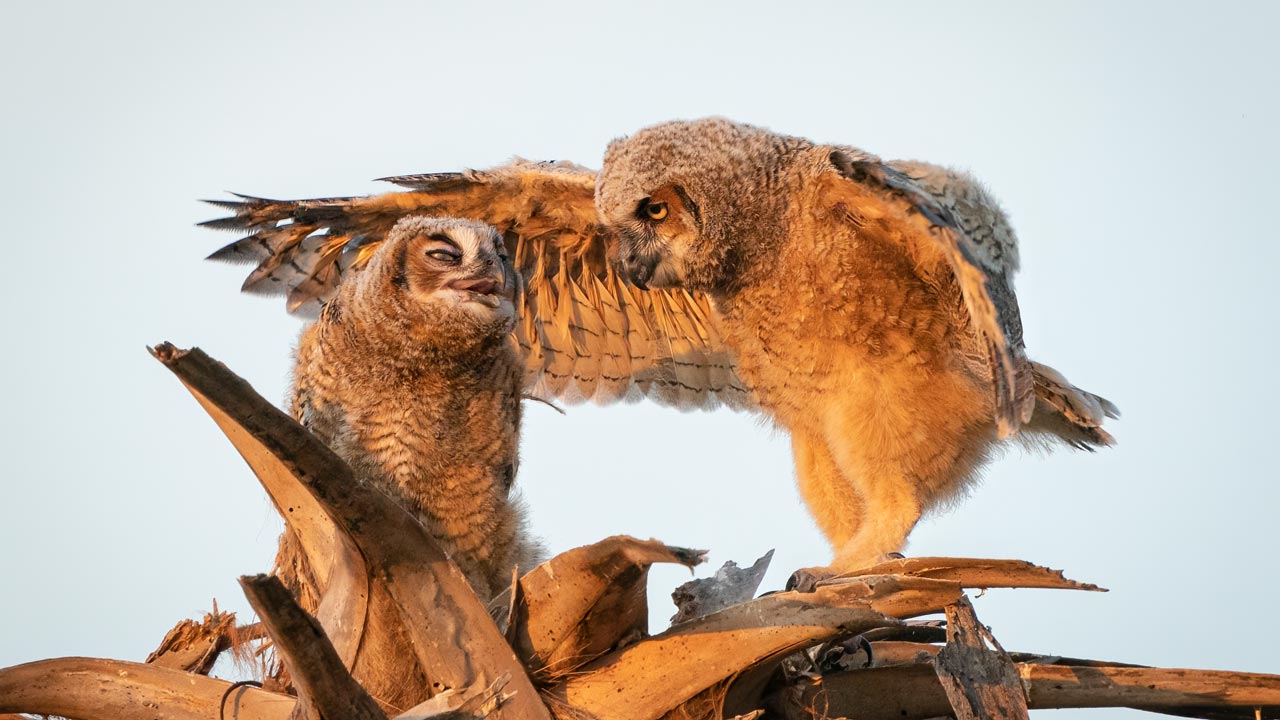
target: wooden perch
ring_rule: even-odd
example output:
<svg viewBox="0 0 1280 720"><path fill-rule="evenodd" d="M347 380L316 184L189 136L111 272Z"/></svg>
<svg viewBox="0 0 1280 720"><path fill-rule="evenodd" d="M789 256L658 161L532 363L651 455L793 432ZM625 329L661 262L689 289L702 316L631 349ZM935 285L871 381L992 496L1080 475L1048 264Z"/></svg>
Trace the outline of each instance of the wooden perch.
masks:
<svg viewBox="0 0 1280 720"><path fill-rule="evenodd" d="M519 580L519 590L511 619L510 639L518 654L532 673L548 682L611 650L624 638L635 640L645 636L648 628L647 579L649 566L659 562L676 563L692 567L704 561L705 551L668 546L652 539L647 541L625 536L614 536L594 544L569 550L540 565Z"/></svg>
<svg viewBox="0 0 1280 720"><path fill-rule="evenodd" d="M989 720L995 718L1011 720L1029 720L1027 703L1015 666L998 645L993 649L987 649L984 638L996 642L987 629L981 626L969 600L963 597L946 609L947 625L947 643L934 660L935 669L957 720Z"/></svg>
<svg viewBox="0 0 1280 720"><path fill-rule="evenodd" d="M287 523L300 511L311 514L311 527L323 527L322 515L336 534L311 538L316 552L333 554L326 596L337 591L346 597L340 626L332 627L323 600L319 620L330 635L364 644L355 628L365 627L371 585L389 597L399 618L391 627L368 626L364 632L402 633L431 685L431 692L486 687L505 674L511 674L509 689L515 698L501 709L503 719L549 720L550 716L512 650L465 579L421 525L386 496L356 482L350 468L318 439L257 393L245 381L195 347L187 352L163 342L151 352L185 384L231 441L265 486L284 487L291 502L281 505ZM335 642L336 649L350 668L351 649Z"/></svg>
<svg viewBox="0 0 1280 720"><path fill-rule="evenodd" d="M298 703L302 711L301 717L310 720L386 720L386 716L377 704L351 676L318 622L304 611L278 578L266 575L240 577L240 583L250 604L258 615L290 675L298 694Z"/></svg>
<svg viewBox="0 0 1280 720"><path fill-rule="evenodd" d="M1280 676L1221 671L1152 668L1112 665L1089 660L1090 666L1019 662L1014 665L1026 694L1028 709L1050 709L1123 707L1178 716L1229 720L1280 719ZM786 720L811 720L825 712L829 717L855 716L863 720L922 720L950 715L954 710L931 662L841 672L826 676L817 682L800 682L774 697L775 711Z"/></svg>
<svg viewBox="0 0 1280 720"><path fill-rule="evenodd" d="M233 684L201 675L154 665L102 659L69 657L41 661L0 669L0 712L48 715L86 720L220 720L220 705ZM238 720L288 720L296 704L295 698L248 687L237 688L226 701L226 718Z"/></svg>
<svg viewBox="0 0 1280 720"><path fill-rule="evenodd" d="M569 707L612 720L653 720L711 687L766 662L777 661L788 654L826 640L900 622L896 619L939 611L962 596L958 583L910 577L867 577L823 586L810 593L787 592L769 595L678 626L645 641L600 658L552 690L551 697Z"/></svg>
<svg viewBox="0 0 1280 720"><path fill-rule="evenodd" d="M1019 560L933 557L895 559L842 575L835 579L823 582L832 582L842 578L872 575L905 575L959 582L965 589L1011 588L1028 588L1061 589L1106 592L1106 589L1090 583L1084 583L1065 578L1063 572Z"/></svg>

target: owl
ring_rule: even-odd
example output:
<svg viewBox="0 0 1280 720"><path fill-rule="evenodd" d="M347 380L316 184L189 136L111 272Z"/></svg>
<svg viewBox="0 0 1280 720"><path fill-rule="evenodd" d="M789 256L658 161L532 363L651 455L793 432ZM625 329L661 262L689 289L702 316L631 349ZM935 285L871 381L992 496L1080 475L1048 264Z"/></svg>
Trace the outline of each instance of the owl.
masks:
<svg viewBox="0 0 1280 720"><path fill-rule="evenodd" d="M524 365L517 346L511 340L519 282L502 238L492 227L472 220L411 216L397 221L360 271L348 274L315 322L305 329L298 344L290 404L292 415L350 464L358 481L375 486L416 517L462 571L478 595L486 601L510 586L513 567L529 569L539 560L539 547L526 530L523 508L512 490L517 468ZM277 570L312 612L318 606L317 586L293 537L285 533L277 560Z"/></svg>
<svg viewBox="0 0 1280 720"><path fill-rule="evenodd" d="M280 201L249 197L219 203L235 214L208 224L249 233L211 257L257 263L243 289L287 294L289 309L304 312L330 298L339 276L360 264L401 216L419 212L481 219L499 228L525 281L514 336L525 362L525 388L544 397L602 402L648 397L683 409L722 406L759 412L790 434L800 493L834 550L831 564L807 572L808 579L865 566L901 549L922 513L959 496L1001 444L1066 445L1086 450L1113 443L1102 421L1117 414L1114 404L1069 384L1059 373L1026 357L1012 277L1018 266L1017 240L1004 213L986 190L966 174L922 163L887 162L853 147L816 144L722 118L660 124L610 144L599 174L570 163L538 163L519 160L493 170L386 177L406 190L376 196Z"/></svg>

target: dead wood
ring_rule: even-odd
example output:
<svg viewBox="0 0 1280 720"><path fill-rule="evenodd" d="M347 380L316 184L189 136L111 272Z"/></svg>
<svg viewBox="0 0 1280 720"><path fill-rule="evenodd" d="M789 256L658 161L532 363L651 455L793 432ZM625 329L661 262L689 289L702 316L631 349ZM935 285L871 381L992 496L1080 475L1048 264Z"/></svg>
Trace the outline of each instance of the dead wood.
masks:
<svg viewBox="0 0 1280 720"><path fill-rule="evenodd" d="M569 550L540 565L519 580L519 599L514 603L508 636L521 659L542 682L550 682L613 649L624 639L638 640L646 635L648 626L647 573L653 563L664 562L681 564L692 567L704 561L705 551L668 546L652 539L647 541L625 536L613 536L597 543Z"/></svg>
<svg viewBox="0 0 1280 720"><path fill-rule="evenodd" d="M157 649L148 656L146 662L154 665L207 675L222 652L247 639L242 638L236 624L235 614L220 612L215 603L213 611L204 615L203 621L198 622L192 619L184 619L168 632Z"/></svg>
<svg viewBox="0 0 1280 720"><path fill-rule="evenodd" d="M504 675L496 680L489 686L470 693L460 693L450 689L442 693L394 718L394 720L482 720L488 717L512 697L503 691L510 680L510 676Z"/></svg>
<svg viewBox="0 0 1280 720"><path fill-rule="evenodd" d="M220 720L220 705L232 684L222 680L154 665L102 659L69 657L41 661L0 669L0 712L58 716L83 720ZM296 703L295 698L248 687L235 688L226 701L226 717L238 720L288 720Z"/></svg>
<svg viewBox="0 0 1280 720"><path fill-rule="evenodd" d="M934 666L957 720L991 720L996 719L1025 720L1029 718L1026 698L1014 664L999 646L989 649L984 640L995 641L987 629L980 625L970 602L964 597L946 608L947 626L947 643L935 657Z"/></svg>
<svg viewBox="0 0 1280 720"><path fill-rule="evenodd" d="M734 561L728 561L711 577L692 580L681 585L672 594L672 599L679 611L670 619L673 625L700 617L752 599L769 567L774 551L770 550L750 567L741 569Z"/></svg>
<svg viewBox="0 0 1280 720"><path fill-rule="evenodd" d="M836 581L840 578L874 575L906 575L959 582L965 589L1018 588L1068 589L1074 590L1106 592L1106 588L1065 578L1063 572L1019 560L933 557L892 559L867 568L844 574L828 582Z"/></svg>
<svg viewBox="0 0 1280 720"><path fill-rule="evenodd" d="M1088 665L1058 665L1021 662L1014 664L1031 709L1123 707L1178 716L1230 720L1252 720L1258 716L1269 719L1280 718L1280 676L1220 671L1151 668L1106 664L1100 661L1077 661ZM775 695L770 703L779 716L791 720L811 720L815 717L857 717L861 720L920 720L951 715L951 704L931 662L839 672L816 680L803 680Z"/></svg>
<svg viewBox="0 0 1280 720"><path fill-rule="evenodd" d="M1254 718L1256 708L1264 718L1280 718L1280 676L1240 672L1132 667L1092 667L1028 664L1019 664L1018 672L1027 688L1032 707L1126 707L1183 716L1213 718Z"/></svg>
<svg viewBox="0 0 1280 720"><path fill-rule="evenodd" d="M549 720L549 715L512 650L465 579L421 525L386 496L356 483L349 467L318 439L257 393L245 381L195 347L186 352L164 342L152 351L185 385L208 412L268 489L282 487L280 507L287 522L293 523L298 512L309 515L308 526L316 529L308 550L331 569L318 617L348 668L355 651L337 642L364 644L359 630L366 625L371 585L390 598L399 617L393 628L368 628L367 632L403 633L431 684L429 695L451 688L461 690L487 686L508 672L513 700L501 708L502 718ZM334 592L344 597L341 612L326 615L326 604ZM403 666L411 658L384 658L384 667Z"/></svg>
<svg viewBox="0 0 1280 720"><path fill-rule="evenodd" d="M824 586L811 593L786 592L769 595L672 628L650 639L605 656L587 666L549 693L556 701L598 717L613 720L653 720L715 684L819 642L901 622L897 619L939 611L962 596L957 583L909 577L867 577Z"/></svg>
<svg viewBox="0 0 1280 720"><path fill-rule="evenodd" d="M261 619L297 690L301 717L310 720L385 720L386 716L378 705L352 677L316 619L305 613L279 579L272 576L258 575L240 577L240 583L250 604Z"/></svg>
<svg viewBox="0 0 1280 720"><path fill-rule="evenodd" d="M328 479L330 485L349 481L350 471L346 464L310 433L258 395L246 382L198 349L183 351L168 343L160 343L151 353L174 372L225 434L248 463L309 560L323 598L316 614L348 669L354 667L368 609L367 571L358 548L301 478L308 477Z"/></svg>

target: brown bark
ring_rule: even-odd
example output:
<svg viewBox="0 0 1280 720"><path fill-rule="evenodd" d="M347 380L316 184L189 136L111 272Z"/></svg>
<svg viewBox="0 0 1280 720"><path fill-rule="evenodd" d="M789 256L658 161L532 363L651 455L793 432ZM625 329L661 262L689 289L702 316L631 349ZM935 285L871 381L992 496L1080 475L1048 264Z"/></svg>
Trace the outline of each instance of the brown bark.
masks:
<svg viewBox="0 0 1280 720"><path fill-rule="evenodd" d="M278 578L265 575L240 577L240 583L250 604L259 616L283 661L297 691L301 717L310 720L386 720L386 716L377 704L352 677L326 636L318 621L303 610Z"/></svg>

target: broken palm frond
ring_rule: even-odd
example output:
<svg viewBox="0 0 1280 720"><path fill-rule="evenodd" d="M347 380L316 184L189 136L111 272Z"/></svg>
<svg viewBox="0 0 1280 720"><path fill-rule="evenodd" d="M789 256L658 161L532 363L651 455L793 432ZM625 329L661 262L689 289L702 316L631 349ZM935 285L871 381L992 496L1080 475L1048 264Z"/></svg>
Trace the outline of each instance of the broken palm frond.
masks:
<svg viewBox="0 0 1280 720"><path fill-rule="evenodd" d="M1063 572L1019 560L999 559L978 559L934 557L895 559L839 576L826 582L838 581L843 578L871 575L904 575L954 581L969 589L1012 588L1064 589L1103 592L1107 590L1091 583L1084 583L1065 578Z"/></svg>
<svg viewBox="0 0 1280 720"><path fill-rule="evenodd" d="M571 673L584 664L613 649L623 640L636 641L648 634L647 576L650 565L660 562L682 564L690 568L704 561L705 551L667 546L655 540L644 541L625 536L614 536L594 544L567 551L542 564L519 580L519 596L511 619L509 637L526 667L540 679L548 682Z"/></svg>
<svg viewBox="0 0 1280 720"><path fill-rule="evenodd" d="M962 589L1012 587L1098 590L1023 561L927 558L897 560L817 583L814 592L781 592L752 599L767 561L745 569L727 565L717 576L681 586L679 624L648 638L645 584L648 569L655 561L697 565L704 553L620 536L562 554L512 584L508 634L504 637L461 575L419 524L386 497L353 482L352 471L311 434L257 395L245 382L198 350L184 352L165 344L153 351L194 394L254 470L314 566L322 594L315 618L305 614L275 578L247 578L245 591L264 621L255 629L235 629L232 616L216 612L175 626L146 664L66 657L0 669L0 720L26 712L94 720L312 720L337 717L406 720L714 720L768 716L794 720L821 718L1024 718L1029 708L1125 707L1184 716L1238 720L1280 717L1280 676L1214 671L1173 670L1005 651L975 615ZM290 669L300 698L204 676L222 648L262 636L264 630ZM945 610L948 621L906 621Z"/></svg>
<svg viewBox="0 0 1280 720"><path fill-rule="evenodd" d="M305 428L257 394L248 383L195 347L185 352L163 342L152 351L185 385L217 423L263 483L297 500L308 513L307 527L315 529L316 561L331 568L318 615L327 633L358 645L334 648L359 678L358 648L373 645L391 650L408 645L412 656L371 658L371 676L402 679L415 657L428 684L419 689L418 703L443 690L486 687L504 674L511 674L510 689L516 698L503 709L505 719L546 720L550 717L518 660L467 581L420 523L389 498L366 485L357 484L350 468ZM371 616L370 596L389 598L394 617ZM341 612L325 613L333 595L342 596ZM286 522L294 529L294 506L281 507Z"/></svg>
<svg viewBox="0 0 1280 720"><path fill-rule="evenodd" d="M827 585L811 593L786 592L769 595L675 627L663 633L595 661L554 689L553 696L567 705L608 720L655 719L713 685L757 666L826 640L900 622L896 619L939 611L959 598L962 591L957 583L917 578L880 576Z"/></svg>
<svg viewBox="0 0 1280 720"><path fill-rule="evenodd" d="M148 656L145 662L158 666L207 675L222 652L252 639L251 633L244 633L237 627L235 614L220 612L215 601L212 613L206 613L201 622L190 619L184 619L168 632L157 649Z"/></svg>

